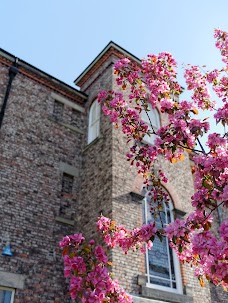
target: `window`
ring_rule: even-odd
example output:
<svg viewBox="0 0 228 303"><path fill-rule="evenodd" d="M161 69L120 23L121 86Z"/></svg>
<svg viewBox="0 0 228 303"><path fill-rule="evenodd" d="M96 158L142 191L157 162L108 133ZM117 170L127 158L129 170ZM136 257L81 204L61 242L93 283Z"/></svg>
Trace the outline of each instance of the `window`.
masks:
<svg viewBox="0 0 228 303"><path fill-rule="evenodd" d="M72 125L79 128L80 129L84 128L83 127L83 123L81 111L80 113L78 110L72 109L71 120L71 125Z"/></svg>
<svg viewBox="0 0 228 303"><path fill-rule="evenodd" d="M61 189L62 193L72 194L70 193L72 193L73 185L74 178L73 176L66 173L63 173L62 180L62 191Z"/></svg>
<svg viewBox="0 0 228 303"><path fill-rule="evenodd" d="M13 303L14 297L14 289L7 288L5 287L1 287L0 285L0 303Z"/></svg>
<svg viewBox="0 0 228 303"><path fill-rule="evenodd" d="M88 137L88 144L92 142L94 140L99 136L100 128L100 105L97 101L97 98L93 103L90 108L89 116L89 120Z"/></svg>
<svg viewBox="0 0 228 303"><path fill-rule="evenodd" d="M159 289L178 293L182 293L182 288L180 268L179 261L174 251L170 248L168 238L164 237L162 242L156 237L153 243L153 246L151 250L147 250L146 255L146 268L148 281L147 286ZM164 225L170 223L173 219L173 206L171 202L171 198L169 198L170 201L168 206L164 204L163 212L161 214L161 218ZM153 222L154 219L150 211L150 199L152 198L146 195L144 201L145 223ZM161 227L161 223L160 219L156 219L157 227Z"/></svg>
<svg viewBox="0 0 228 303"><path fill-rule="evenodd" d="M157 109L153 109L151 105L149 103L148 109L150 110L146 112L144 109L141 113L141 118L148 126L149 130L153 131L152 130L151 123L155 132L160 128L160 119L159 114ZM149 144L153 144L154 141L156 137L156 135L152 134L149 136L150 135L145 135L143 139L143 142Z"/></svg>
<svg viewBox="0 0 228 303"><path fill-rule="evenodd" d="M54 101L53 116L53 117L58 120L62 120L63 116L63 114L64 104L56 100Z"/></svg>
<svg viewBox="0 0 228 303"><path fill-rule="evenodd" d="M65 173L63 173L62 178L62 188L61 190L62 194L62 198L60 202L59 215L60 216L63 218L67 219L72 220L74 216L74 214L72 211L72 195L74 178L72 175Z"/></svg>

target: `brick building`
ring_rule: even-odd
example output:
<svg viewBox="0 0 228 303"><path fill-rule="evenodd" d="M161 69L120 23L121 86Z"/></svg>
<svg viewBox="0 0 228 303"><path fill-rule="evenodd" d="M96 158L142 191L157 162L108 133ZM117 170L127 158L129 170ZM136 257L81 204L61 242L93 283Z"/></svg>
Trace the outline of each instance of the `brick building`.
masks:
<svg viewBox="0 0 228 303"><path fill-rule="evenodd" d="M63 267L58 242L65 235L82 231L88 238L96 237L95 219L102 213L131 228L151 219L147 207L147 196L143 189L142 181L134 169L130 168L125 156L128 148L121 131L113 127L101 111L95 100L100 89L117 89L112 67L117 59L127 56L136 61L140 60L111 41L104 49L74 82L80 87L80 91L69 86L57 79L4 51L0 50L0 105L2 109L1 116L2 123L0 137L0 203L1 207L0 218L1 225L0 236L0 303L56 303L71 302L67 294L67 285L63 276ZM155 243L152 253L143 254L130 253L126 256L118 249L111 251L110 255L114 264L113 271L123 287L132 295L136 303L192 302L196 303L227 302L224 291L208 286L201 288L191 269L186 266L180 265L176 257L164 241ZM167 173L170 182L164 187L172 200L166 210L164 221L169 222L175 218L183 216L191 210L190 198L193 193L193 185L189 159L187 155L184 161L173 166L161 159L159 166ZM155 127L165 123L167 119L156 110L150 114ZM150 142L154 138L144 138ZM3 114L6 101L7 105Z"/></svg>

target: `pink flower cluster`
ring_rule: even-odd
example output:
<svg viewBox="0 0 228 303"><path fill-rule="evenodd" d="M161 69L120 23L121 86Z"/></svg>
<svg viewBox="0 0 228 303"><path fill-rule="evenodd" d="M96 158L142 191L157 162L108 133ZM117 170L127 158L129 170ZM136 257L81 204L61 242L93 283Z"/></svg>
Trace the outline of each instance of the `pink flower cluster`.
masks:
<svg viewBox="0 0 228 303"><path fill-rule="evenodd" d="M226 195L226 189L228 185L228 151L226 146L228 141L214 133L209 136L208 144L211 148L211 152L207 155L199 155L192 157L195 164L195 177L194 181L196 192L192 198L192 205L198 209L203 210L206 208L212 209L217 207L218 204L217 201L221 201L222 204L227 207L228 203L228 198ZM212 142L212 138L214 141Z"/></svg>
<svg viewBox="0 0 228 303"><path fill-rule="evenodd" d="M200 71L198 66L193 66L189 68L186 68L184 76L185 78L188 90L193 90L193 94L192 97L193 101L197 104L198 108L204 109L208 109L213 110L215 103L215 102L210 101L211 97L206 81L206 77L202 75Z"/></svg>
<svg viewBox="0 0 228 303"><path fill-rule="evenodd" d="M77 234L73 235L67 236L60 242L60 246L63 250L64 268L64 275L66 278L70 278L70 282L69 291L72 299L80 299L81 302L86 303L111 303L115 302L122 303L132 303L132 298L126 294L124 290L119 286L117 280L112 280L107 266L109 265L108 258L104 250L101 246L95 246L95 241L93 240L89 241L89 244L85 243L85 240L82 234Z"/></svg>
<svg viewBox="0 0 228 303"><path fill-rule="evenodd" d="M220 51L222 56L222 60L226 65L227 68L228 66L228 33L224 31L217 29L215 29L214 37L216 38L216 46Z"/></svg>
<svg viewBox="0 0 228 303"><path fill-rule="evenodd" d="M127 137L131 145L127 154L127 160L137 168L138 173L143 176L146 189L150 191L148 195L152 197L150 205L151 212L155 217L161 211L163 203L167 198L160 184L168 181L163 172L154 170L154 163L161 155L173 163L184 159L185 150L192 153L195 192L192 198L192 204L194 211L184 220L177 219L164 228L157 229L155 223L146 224L139 228L129 230L105 217L100 217L97 223L98 229L108 246L113 247L117 245L126 253L131 249L145 251L145 244L149 250L156 235L161 238L165 235L169 238L171 247L176 251L180 260L195 265L195 273L202 283L203 277L217 285L228 287L228 264L227 260L228 252L228 221L226 220L221 224L219 237L215 236L211 230L214 212L220 207L227 208L228 204L228 166L227 133L223 136L217 133L208 134L207 146L211 149L207 153L199 140L202 136L208 133L209 123L196 118L199 109L214 111L214 117L217 123L228 124L228 78L226 73L228 66L228 33L215 29L216 47L221 51L222 59L226 66L222 70L215 69L204 74L196 65L185 69L185 77L188 89L193 91L192 101L181 100L177 97L182 91L176 79L176 62L170 54L165 52L158 55L150 55L139 64L133 62L127 58L117 61L114 66L116 81L123 92L105 91L100 92L98 100L102 105L103 111L117 127L121 125L122 131ZM70 287L71 298L80 298L82 303L97 302L131 302L130 298L118 285L116 281L111 280L107 267L108 258L101 246L96 246L93 240L86 244L81 233L66 237L60 242L60 246L63 250L65 267L64 271L65 277L71 278ZM149 112L149 106L156 107L167 116L168 123L157 130L153 129L153 122L149 127L141 118L142 111ZM223 103L222 107L215 109L216 105L209 93L208 84L212 85L214 91ZM143 137L149 135L157 136L152 145L143 143Z"/></svg>
<svg viewBox="0 0 228 303"><path fill-rule="evenodd" d="M122 94L113 92L100 93L99 99L105 106L105 112L116 124L121 123L123 132L127 135L129 141L133 139L133 144L127 154L128 161L137 167L138 172L144 176L146 189L150 189L155 204L151 206L151 212L156 215L164 198L160 193L159 184L168 180L160 173L155 174L153 170L153 163L157 160L158 156L162 155L173 163L183 159L184 150L193 151L195 155L192 159L195 165L192 169L195 173L195 193L192 198L192 204L195 210L186 220L177 220L166 227L165 232L171 241L171 245L177 252L180 259L197 265L196 272L197 276L206 275L213 283L226 285L227 277L218 272L225 268L224 258L217 257L217 263L212 265L211 259L213 254L209 247L215 244L215 237L208 231L211 227L212 214L220 204L227 208L228 202L228 168L227 137L214 133L209 135L207 143L210 150L207 154L200 143L200 151L196 147L196 143L201 141L198 139L209 131L209 123L195 118L192 114L198 115L197 107L204 110L215 110L215 102L211 98L207 84L212 84L214 90L224 103L222 107L217 109L214 116L218 124L220 122L224 125L228 123L228 109L227 104L228 88L228 80L227 76L220 77L225 70L219 70L215 69L210 72L203 74L196 65L185 69L185 77L188 89L193 91L192 102L186 101L180 101L174 97L181 93L180 87L176 80L176 62L169 53L161 53L157 55L149 55L147 59L142 61L141 65L132 62L128 59L122 60L115 64L115 74L117 74L117 83L125 92L127 85L130 85L130 93L126 92ZM126 252L131 248L144 247L138 243L142 240L139 236L141 229L129 231L122 226L118 226L110 222L104 229L103 220L107 223L107 219L101 218L98 222L98 228L102 233L107 244L113 247L118 244ZM163 126L155 132L151 124L151 132L139 117L142 110L148 111L148 104L151 104L153 108L157 107L168 116L169 123ZM217 40L216 45L222 53L223 61L227 64L227 33L216 30L215 35ZM143 136L152 134L157 136L153 145L142 144ZM221 237L221 242L217 241L216 247L227 241L227 237ZM198 243L204 242L209 244L199 251ZM213 268L213 275L208 273L205 269ZM152 233L152 239L158 230ZM206 209L210 211L210 215L207 214ZM149 239L143 238L145 243ZM192 256L197 253L198 257ZM215 275L219 276L217 281Z"/></svg>
<svg viewBox="0 0 228 303"><path fill-rule="evenodd" d="M98 219L97 226L99 231L102 235L106 244L111 247L120 246L126 254L131 248L133 251L139 248L141 252L145 252L145 242L147 242L147 247L149 250L152 246L151 240L153 240L156 234L157 230L154 223L144 224L141 228L137 228L133 230L128 230L120 225L116 225L114 221L102 216Z"/></svg>
<svg viewBox="0 0 228 303"><path fill-rule="evenodd" d="M205 277L216 285L221 284L226 288L228 285L227 276L228 270L228 265L227 261L228 249L227 233L228 221L223 222L220 227L220 239L217 239L213 233L209 231L212 219L209 215L206 220L202 212L197 211L189 215L186 221L178 219L165 228L165 232L171 242L171 246L176 252L180 260L186 262L191 263L195 265L195 274L201 279ZM201 230L196 231L200 226Z"/></svg>

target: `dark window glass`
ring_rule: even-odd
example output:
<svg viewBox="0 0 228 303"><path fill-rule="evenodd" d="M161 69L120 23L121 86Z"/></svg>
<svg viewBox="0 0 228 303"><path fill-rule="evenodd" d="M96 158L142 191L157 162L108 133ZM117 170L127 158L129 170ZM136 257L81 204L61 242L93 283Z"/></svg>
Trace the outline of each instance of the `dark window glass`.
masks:
<svg viewBox="0 0 228 303"><path fill-rule="evenodd" d="M66 193L70 194L72 193L73 185L74 178L73 176L66 173L63 173L62 180L62 193Z"/></svg>
<svg viewBox="0 0 228 303"><path fill-rule="evenodd" d="M63 111L64 107L63 103L60 102L56 100L54 102L53 115L56 119L61 120L62 120L63 116Z"/></svg>
<svg viewBox="0 0 228 303"><path fill-rule="evenodd" d="M12 291L1 289L0 290L0 303L11 303Z"/></svg>

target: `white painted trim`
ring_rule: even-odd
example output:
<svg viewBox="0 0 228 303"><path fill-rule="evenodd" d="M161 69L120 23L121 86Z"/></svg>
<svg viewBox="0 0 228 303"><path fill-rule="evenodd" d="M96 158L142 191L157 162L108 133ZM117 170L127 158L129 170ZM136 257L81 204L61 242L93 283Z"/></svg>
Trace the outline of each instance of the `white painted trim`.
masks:
<svg viewBox="0 0 228 303"><path fill-rule="evenodd" d="M51 92L51 97L60 102L80 112L84 113L85 111L85 109L81 106L69 100L62 96L55 93L56 92Z"/></svg>

